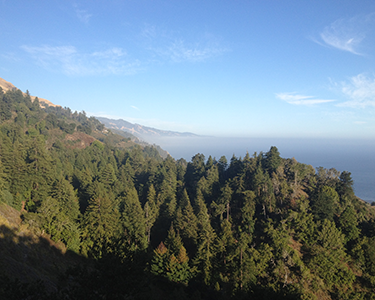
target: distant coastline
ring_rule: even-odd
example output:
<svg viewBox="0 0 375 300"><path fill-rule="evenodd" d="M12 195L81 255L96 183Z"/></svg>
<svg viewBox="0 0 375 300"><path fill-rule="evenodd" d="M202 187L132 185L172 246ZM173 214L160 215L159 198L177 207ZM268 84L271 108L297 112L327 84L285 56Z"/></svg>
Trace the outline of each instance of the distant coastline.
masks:
<svg viewBox="0 0 375 300"><path fill-rule="evenodd" d="M299 162L311 165L315 168L321 166L328 169L334 168L340 171L347 171L351 172L356 196L367 202L375 201L375 162L373 155L375 152L375 141L369 140L317 139L264 138L241 138L197 137L195 138L162 138L153 141L171 154L173 158L178 159L183 158L188 161L197 153L205 154L206 160L210 154L218 160L221 156L225 155L229 163L232 156L240 157L244 157L248 151L251 156L255 152L267 152L271 146L276 146L279 150L281 157L286 158L295 157Z"/></svg>

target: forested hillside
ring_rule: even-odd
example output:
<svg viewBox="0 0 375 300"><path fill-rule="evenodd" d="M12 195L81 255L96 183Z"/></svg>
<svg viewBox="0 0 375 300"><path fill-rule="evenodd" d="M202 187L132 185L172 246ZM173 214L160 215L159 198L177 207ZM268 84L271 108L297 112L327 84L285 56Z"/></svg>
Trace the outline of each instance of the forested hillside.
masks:
<svg viewBox="0 0 375 300"><path fill-rule="evenodd" d="M233 156L229 161L224 157L217 159L197 154L188 162L183 159L175 160L169 156L163 159L153 147L140 147L123 137L110 133L96 118L88 118L85 113L72 112L69 108L53 107L41 108L37 98L32 102L29 94L16 90L4 92L0 90L0 205L14 208L20 212L19 224L12 226L1 217L0 242L15 250L0 252L0 298L9 299L375 299L375 228L373 207L354 196L352 186L353 182L350 172L320 167L316 169L289 158L282 158L274 145L267 153L246 154L243 158ZM38 265L38 251L43 251L43 259L52 260L61 272L56 278L49 278L51 272L43 273L41 269L31 269L30 265ZM26 230L35 237L43 236L60 247L58 254L36 245L19 235ZM14 265L12 254L21 251L18 259L24 262L9 270Z"/></svg>

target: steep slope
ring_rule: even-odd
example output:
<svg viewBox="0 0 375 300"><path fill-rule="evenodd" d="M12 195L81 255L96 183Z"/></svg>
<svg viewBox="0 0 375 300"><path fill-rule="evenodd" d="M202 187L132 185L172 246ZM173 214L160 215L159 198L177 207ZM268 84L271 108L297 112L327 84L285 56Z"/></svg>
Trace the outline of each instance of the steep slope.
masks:
<svg viewBox="0 0 375 300"><path fill-rule="evenodd" d="M137 134L133 135L134 130L127 131L122 129L119 129L115 126L107 126L107 128L113 129L113 133L104 128L104 127L100 130L96 130L92 132L92 136L96 139L103 141L106 140L116 144L119 148L127 148L132 147L137 144L141 146L142 148L147 147L155 147L160 155L165 158L170 154L159 146L149 144L145 139L141 140ZM73 114L68 109L69 113L60 113L64 111L61 106L54 104L48 100L38 97L34 96L30 96L32 103L37 98L38 98L40 107L44 109L48 112L56 112L63 115L66 117L71 118ZM65 140L68 141L76 145L73 147L79 147L81 148L89 145L93 142L92 137L83 137L83 133L65 137ZM4 92L9 91L18 91L17 87L13 84L7 81L0 77L0 87ZM26 97L27 93L21 93ZM142 130L146 132L148 130ZM106 125L103 121L102 123ZM79 124L75 124L78 126ZM143 126L137 125L141 127ZM127 123L126 121L123 122Z"/></svg>
<svg viewBox="0 0 375 300"><path fill-rule="evenodd" d="M22 224L21 213L13 208L3 203L0 203L0 271L0 275L5 275L11 279L17 278L23 282L35 282L39 280L43 281L48 291L57 291L60 275L64 274L67 269L83 262L83 258L67 250L64 244L60 242L56 243L51 240L49 236L41 232L38 233L29 229L26 225Z"/></svg>
<svg viewBox="0 0 375 300"><path fill-rule="evenodd" d="M16 87L11 83L7 81L2 78L0 78L0 86L4 91L13 90L17 90L17 87ZM59 107L59 105L54 104L48 100L41 98L38 97L39 102L41 107L46 108L44 107L50 106L55 107ZM34 101L36 97L37 96L30 96L32 101Z"/></svg>

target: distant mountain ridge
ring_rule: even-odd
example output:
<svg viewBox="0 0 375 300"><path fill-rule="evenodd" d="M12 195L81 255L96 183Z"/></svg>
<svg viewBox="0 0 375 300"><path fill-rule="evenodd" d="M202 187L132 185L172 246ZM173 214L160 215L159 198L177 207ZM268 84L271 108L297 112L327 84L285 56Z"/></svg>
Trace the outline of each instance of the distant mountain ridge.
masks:
<svg viewBox="0 0 375 300"><path fill-rule="evenodd" d="M181 132L161 130L154 128L131 123L122 119L115 120L103 117L98 117L94 117L104 124L107 128L112 129L121 130L132 134L138 137L142 138L146 140L150 137L197 137L198 135L188 132Z"/></svg>

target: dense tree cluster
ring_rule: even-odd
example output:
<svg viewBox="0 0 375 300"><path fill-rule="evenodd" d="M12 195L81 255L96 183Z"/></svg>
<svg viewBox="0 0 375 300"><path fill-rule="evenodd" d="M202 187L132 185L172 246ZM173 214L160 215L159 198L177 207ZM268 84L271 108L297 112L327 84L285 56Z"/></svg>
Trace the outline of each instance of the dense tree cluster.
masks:
<svg viewBox="0 0 375 300"><path fill-rule="evenodd" d="M20 90L4 92L0 89L0 201L23 211L23 222L35 231L48 233L54 241L62 241L68 249L95 261L95 267L74 269L68 274L75 283L68 284L53 296L57 299L146 299L150 298L213 299L241 298L245 299L372 299L375 286L375 258L374 215L371 208L354 195L350 173L301 164L294 159L281 158L277 148L272 146L268 152L231 158L229 162L224 156L217 160L197 153L189 163L183 159L161 158L155 149L148 147L119 148L107 139L96 140L84 148L77 147L66 137L78 131L88 135L105 129L95 118L87 118L85 113L72 112L67 108L40 108L37 98L33 103L28 93L24 94ZM17 284L0 278L7 288L0 289L4 295Z"/></svg>

